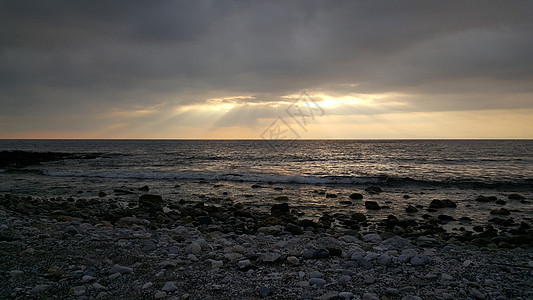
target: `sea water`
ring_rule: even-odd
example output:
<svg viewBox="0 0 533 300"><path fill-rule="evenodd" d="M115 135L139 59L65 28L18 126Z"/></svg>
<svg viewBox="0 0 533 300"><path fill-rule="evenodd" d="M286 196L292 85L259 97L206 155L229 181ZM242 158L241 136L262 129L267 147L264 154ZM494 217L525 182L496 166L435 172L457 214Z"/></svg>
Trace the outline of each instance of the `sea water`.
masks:
<svg viewBox="0 0 533 300"><path fill-rule="evenodd" d="M170 200L205 201L222 198L267 210L278 196L287 196L289 204L314 219L325 212L341 213L366 212L363 202L367 200L376 201L389 208L370 213L370 219L378 220L390 214L405 216L406 205L421 205L422 212L433 199L450 199L458 204L458 208L439 211L457 218L467 216L479 223L491 218L490 210L496 208L493 204L478 203L474 200L478 195L495 196L508 202L504 207L510 210L516 219L532 218L533 182L533 140L261 140L0 140L0 150L12 150L64 152L92 156L43 163L25 168L28 172L8 172L0 169L0 193L17 193L46 197L95 197L100 190L112 195L115 189L135 190L136 194L116 196L117 201L134 201L139 187L148 185L151 193L157 193ZM371 196L363 190L369 186L379 186L385 192ZM517 193L527 197L526 201L507 200L507 195ZM350 200L349 195L356 192L364 194L363 201ZM336 198L327 198L325 194L335 194ZM409 217L420 218L422 213Z"/></svg>

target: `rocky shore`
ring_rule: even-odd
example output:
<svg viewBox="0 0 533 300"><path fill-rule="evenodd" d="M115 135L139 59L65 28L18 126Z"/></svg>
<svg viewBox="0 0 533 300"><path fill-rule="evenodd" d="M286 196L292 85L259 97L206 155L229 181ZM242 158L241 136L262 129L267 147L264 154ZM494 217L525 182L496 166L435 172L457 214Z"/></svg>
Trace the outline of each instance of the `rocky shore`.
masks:
<svg viewBox="0 0 533 300"><path fill-rule="evenodd" d="M272 205L269 212L262 212L229 199L216 198L174 202L150 193L148 186L133 189L96 192L93 198L40 198L20 195L0 194L0 299L332 299L533 299L533 231L527 221L515 222L505 221L505 211L497 213L503 221L454 232L445 230L446 218L429 216L420 221L392 216L370 223L364 213L341 214L330 211L317 220L307 219L285 202ZM453 203L434 201L428 209L440 209ZM369 215L377 208L374 203L365 203ZM132 201L116 201L126 193ZM351 200L360 200L355 193Z"/></svg>

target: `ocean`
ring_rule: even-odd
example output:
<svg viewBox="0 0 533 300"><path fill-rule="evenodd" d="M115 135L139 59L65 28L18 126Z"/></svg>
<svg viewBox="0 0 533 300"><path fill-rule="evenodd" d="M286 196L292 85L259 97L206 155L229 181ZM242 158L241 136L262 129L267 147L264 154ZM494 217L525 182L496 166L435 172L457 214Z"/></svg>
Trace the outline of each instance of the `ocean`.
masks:
<svg viewBox="0 0 533 300"><path fill-rule="evenodd" d="M533 140L251 140L0 140L0 150L50 151L90 155L90 158L67 159L27 167L21 172L0 170L0 192L49 197L96 197L101 190L110 195L117 189L135 190L136 195L116 195L115 200L122 202L133 201L139 192L138 188L147 185L151 192L173 200L202 201L225 198L266 209L285 195L289 204L312 218L316 218L325 212L346 213L357 211L366 212L363 202L372 199L386 208L372 213L371 219L377 220L391 214L405 216L406 205L418 205L423 211L433 199L450 199L458 204L458 208L444 212L457 220L466 216L477 222L483 222L492 217L489 212L495 206L474 201L478 195L495 196L506 201L505 207L517 218L532 218L533 210L531 203L533 196ZM370 186L379 186L384 192L371 195L363 190ZM512 201L507 199L508 194L522 194L528 200ZM356 192L365 195L362 201L352 201L348 195ZM421 213L410 217L421 218Z"/></svg>

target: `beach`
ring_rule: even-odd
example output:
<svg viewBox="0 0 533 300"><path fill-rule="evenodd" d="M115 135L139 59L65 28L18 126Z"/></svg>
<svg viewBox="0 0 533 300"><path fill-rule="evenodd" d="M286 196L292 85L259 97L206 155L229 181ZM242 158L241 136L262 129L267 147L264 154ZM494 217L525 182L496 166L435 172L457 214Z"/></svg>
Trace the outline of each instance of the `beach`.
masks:
<svg viewBox="0 0 533 300"><path fill-rule="evenodd" d="M420 230L401 232L401 221L391 230L341 230L329 226L328 220L302 221L285 204L273 206L270 213L260 213L237 203L223 202L216 206L208 202L170 204L171 211L164 212L161 206L169 204L158 196L140 193L138 207L120 208L104 196L90 199L38 199L2 194L1 227L2 279L1 298L10 299L52 298L71 299L255 299L260 298L283 299L469 299L530 299L533 257L531 229L526 230L527 238L503 234L490 239L489 229L463 240L460 234L445 240L439 226L424 230L429 224L420 225ZM523 239L517 244L513 244L516 239ZM500 247L495 244L499 237Z"/></svg>
<svg viewBox="0 0 533 300"><path fill-rule="evenodd" d="M277 177L262 175L247 179L242 170L234 168L234 173L218 172L214 167L228 164L221 159L211 160L211 172L192 178L190 168L179 176L175 169L162 172L132 170L131 165L123 166L122 160L149 161L146 156L85 152L28 152L14 153L9 148L4 161L0 197L0 237L1 275L0 299L13 299L332 299L532 299L533 264L532 195L528 181L450 182L356 178L338 176L320 177ZM510 178L514 174L502 165L501 174Z"/></svg>

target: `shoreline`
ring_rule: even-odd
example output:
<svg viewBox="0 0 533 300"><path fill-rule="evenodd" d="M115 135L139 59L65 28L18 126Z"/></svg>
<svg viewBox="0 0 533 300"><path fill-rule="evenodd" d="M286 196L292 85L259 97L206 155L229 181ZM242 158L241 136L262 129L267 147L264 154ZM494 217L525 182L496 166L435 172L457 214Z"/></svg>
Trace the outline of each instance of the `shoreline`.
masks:
<svg viewBox="0 0 533 300"><path fill-rule="evenodd" d="M38 198L19 195L0 195L0 245L2 260L0 298L12 299L45 298L88 299L145 298L168 299L383 299L454 299L458 298L485 299L530 299L533 295L532 281L533 257L533 231L526 222L502 232L488 226L470 234L445 232L439 220L430 219L425 222L391 218L365 226L364 215L355 214L348 217L333 213L325 214L317 221L303 219L286 203L273 204L269 212L261 212L240 203L221 199L214 205L209 200L171 202L161 196L150 194L148 187L141 187L138 198L122 207L113 200L104 196L87 199ZM350 226L336 226L343 221Z"/></svg>

